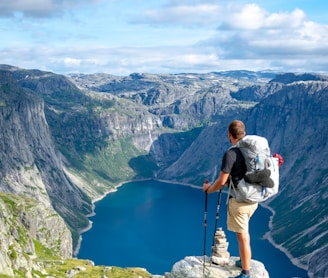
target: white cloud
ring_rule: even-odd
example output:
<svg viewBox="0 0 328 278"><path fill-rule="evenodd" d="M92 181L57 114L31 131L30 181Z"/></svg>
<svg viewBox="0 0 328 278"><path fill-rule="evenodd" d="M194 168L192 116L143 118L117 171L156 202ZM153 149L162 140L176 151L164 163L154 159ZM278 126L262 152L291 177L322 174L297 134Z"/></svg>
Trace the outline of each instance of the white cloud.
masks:
<svg viewBox="0 0 328 278"><path fill-rule="evenodd" d="M292 28L296 28L301 27L304 21L306 21L306 15L303 11L299 9L295 9L292 13L285 13L287 12L281 13L277 13L269 14L264 22L264 26L262 27L269 28L287 28L285 27Z"/></svg>
<svg viewBox="0 0 328 278"><path fill-rule="evenodd" d="M230 29L256 29L260 28L263 24L263 23L265 16L265 11L255 4L249 4L241 8L240 10L235 10L236 6L233 6L229 7L234 9L232 10L229 9L227 13L223 14L223 26L227 26Z"/></svg>
<svg viewBox="0 0 328 278"><path fill-rule="evenodd" d="M223 19L222 26L218 28L217 33L215 38L209 40L203 44L215 48L220 59L259 59L263 60L278 59L280 64L284 64L284 60L302 59L302 56L307 57L311 56L316 57L323 55L327 56L322 59L326 61L328 54L328 26L316 24L308 20L304 12L298 9L290 13L270 13L262 9L258 6L254 4L250 4L235 10L232 16L227 16Z"/></svg>
<svg viewBox="0 0 328 278"><path fill-rule="evenodd" d="M68 67L74 67L79 66L81 65L81 61L82 60L73 58L67 57L63 59L64 64Z"/></svg>
<svg viewBox="0 0 328 278"><path fill-rule="evenodd" d="M306 18L306 14L300 9L296 9L290 13L286 12L274 13L270 13L262 8L256 4L252 3L253 4L247 4L243 6L237 5L230 5L226 6L224 11L219 18L222 20L220 28L230 30L255 30L259 29L284 28L295 28L299 26L303 23Z"/></svg>
<svg viewBox="0 0 328 278"><path fill-rule="evenodd" d="M179 3L179 4L170 5L156 9L148 9L143 12L142 17L135 18L132 22L154 25L160 24L163 25L184 25L188 26L193 25L200 25L200 26L217 24L218 17L220 13L220 7L218 4L206 3L201 3L192 5Z"/></svg>

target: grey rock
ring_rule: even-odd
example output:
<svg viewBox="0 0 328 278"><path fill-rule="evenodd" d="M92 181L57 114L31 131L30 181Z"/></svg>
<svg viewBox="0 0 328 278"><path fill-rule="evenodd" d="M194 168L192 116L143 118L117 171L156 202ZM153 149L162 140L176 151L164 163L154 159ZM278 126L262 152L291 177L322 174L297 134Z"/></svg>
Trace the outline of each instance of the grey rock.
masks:
<svg viewBox="0 0 328 278"><path fill-rule="evenodd" d="M182 260L176 263L173 267L171 272L165 274L165 278L221 278L234 277L240 274L240 268L235 267L235 261L239 258L233 257L230 258L229 263L223 266L219 266L212 264L209 257L205 256L205 266L204 263L204 256L201 257L197 256L189 256L191 257L186 257ZM253 278L269 278L269 274L262 263L254 260L251 260L251 274Z"/></svg>

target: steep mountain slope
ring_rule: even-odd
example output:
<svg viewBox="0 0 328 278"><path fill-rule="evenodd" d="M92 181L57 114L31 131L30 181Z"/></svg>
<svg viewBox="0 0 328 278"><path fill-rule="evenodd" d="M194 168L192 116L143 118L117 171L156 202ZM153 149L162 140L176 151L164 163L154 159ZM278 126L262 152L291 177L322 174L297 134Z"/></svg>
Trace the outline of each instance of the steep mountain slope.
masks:
<svg viewBox="0 0 328 278"><path fill-rule="evenodd" d="M281 194L269 204L277 213L273 220L273 230L272 235L276 242L288 250L303 265L307 268L312 277L326 277L328 273L327 261L328 251L328 235L327 206L328 192L327 188L328 178L327 164L328 146L326 136L328 129L328 82L301 82L294 84L290 84L272 98L272 103L276 103L276 108L271 110L272 115L278 115L273 124L282 128L274 130L267 127L266 133L273 138L272 145L280 150L285 156L287 163L282 169L282 181ZM261 129L261 125L255 128Z"/></svg>
<svg viewBox="0 0 328 278"><path fill-rule="evenodd" d="M1 155L0 172L1 176L0 183L1 191L29 197L38 201L44 205L51 206L61 215L72 229L76 230L87 225L89 220L84 216L92 211L91 201L89 197L84 193L69 179L64 170L62 159L56 148L45 117L43 100L32 92L21 87L17 83L10 72L4 72L0 71L0 126L1 130L0 151Z"/></svg>

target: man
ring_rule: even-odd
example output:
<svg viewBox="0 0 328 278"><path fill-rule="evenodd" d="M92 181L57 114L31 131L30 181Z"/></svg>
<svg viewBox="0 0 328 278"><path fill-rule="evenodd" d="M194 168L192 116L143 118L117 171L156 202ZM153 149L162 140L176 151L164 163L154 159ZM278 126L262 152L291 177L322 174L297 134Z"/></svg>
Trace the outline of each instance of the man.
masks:
<svg viewBox="0 0 328 278"><path fill-rule="evenodd" d="M249 221L258 206L258 203L251 203L237 202L233 195L235 190L231 190L229 198L227 218L227 226L228 230L235 232L237 237L239 247L240 261L236 261L236 265L242 268L241 274L235 278L251 278L250 272L251 252L249 229ZM228 185L229 179L229 175L235 188L239 180L243 178L246 172L246 167L244 158L239 148L230 148L225 153L222 159L221 171L218 178L212 185L208 183L203 183L203 192L212 193L223 188L223 186ZM231 144L236 145L238 141L246 135L244 122L237 120L235 120L230 123L228 130L228 137Z"/></svg>

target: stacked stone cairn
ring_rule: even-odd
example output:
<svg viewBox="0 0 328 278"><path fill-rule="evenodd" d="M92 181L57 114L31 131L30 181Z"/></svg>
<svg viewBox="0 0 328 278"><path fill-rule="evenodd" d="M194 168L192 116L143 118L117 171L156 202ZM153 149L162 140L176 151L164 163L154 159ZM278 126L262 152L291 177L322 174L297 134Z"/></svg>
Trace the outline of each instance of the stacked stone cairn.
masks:
<svg viewBox="0 0 328 278"><path fill-rule="evenodd" d="M229 262L230 257L230 253L228 251L228 247L229 243L227 241L225 233L222 229L223 228L218 228L214 236L214 246L212 246L212 252L211 261L213 264L220 265L227 265Z"/></svg>

